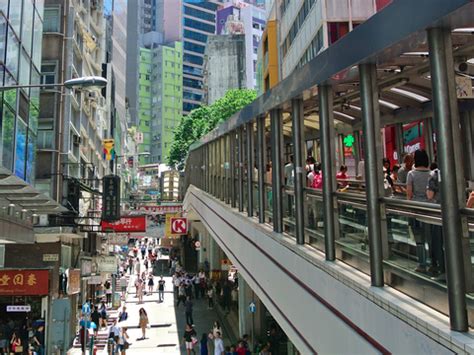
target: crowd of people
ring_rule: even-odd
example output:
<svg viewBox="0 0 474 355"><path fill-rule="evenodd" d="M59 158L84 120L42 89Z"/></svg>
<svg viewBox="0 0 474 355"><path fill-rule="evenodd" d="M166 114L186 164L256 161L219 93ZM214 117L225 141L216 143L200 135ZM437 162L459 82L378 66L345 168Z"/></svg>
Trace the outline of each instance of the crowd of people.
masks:
<svg viewBox="0 0 474 355"><path fill-rule="evenodd" d="M0 355L9 354L45 355L45 342L44 323L42 322L33 326L32 322L26 317L21 324L11 319L0 319Z"/></svg>

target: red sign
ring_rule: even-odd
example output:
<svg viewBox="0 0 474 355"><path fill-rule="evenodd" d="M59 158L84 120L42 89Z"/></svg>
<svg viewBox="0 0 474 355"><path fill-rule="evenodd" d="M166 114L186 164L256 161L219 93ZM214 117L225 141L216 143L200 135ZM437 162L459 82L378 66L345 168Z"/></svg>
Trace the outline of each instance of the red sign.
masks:
<svg viewBox="0 0 474 355"><path fill-rule="evenodd" d="M0 270L0 296L9 295L13 296L34 295L47 295L49 292L49 270Z"/></svg>
<svg viewBox="0 0 474 355"><path fill-rule="evenodd" d="M111 230L117 232L127 232L131 233L136 232L146 232L146 216L123 216L119 221L113 222L101 221L101 227L103 231Z"/></svg>
<svg viewBox="0 0 474 355"><path fill-rule="evenodd" d="M187 232L187 220L186 218L176 217L170 219L171 225L171 233L174 234L186 234Z"/></svg>
<svg viewBox="0 0 474 355"><path fill-rule="evenodd" d="M139 210L143 213L152 214L173 214L182 212L182 205L171 205L169 206L139 206L138 209Z"/></svg>

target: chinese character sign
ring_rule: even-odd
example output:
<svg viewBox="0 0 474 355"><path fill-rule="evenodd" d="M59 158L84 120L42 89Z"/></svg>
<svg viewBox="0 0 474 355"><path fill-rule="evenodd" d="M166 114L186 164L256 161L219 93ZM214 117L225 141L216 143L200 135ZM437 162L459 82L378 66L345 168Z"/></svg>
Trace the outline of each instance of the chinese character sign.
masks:
<svg viewBox="0 0 474 355"><path fill-rule="evenodd" d="M115 152L114 143L114 139L104 139L103 142L103 158L108 161L116 159L115 158Z"/></svg>
<svg viewBox="0 0 474 355"><path fill-rule="evenodd" d="M20 295L47 295L49 290L49 272L46 270L0 270L0 296L5 295L19 296Z"/></svg>
<svg viewBox="0 0 474 355"><path fill-rule="evenodd" d="M120 220L120 177L113 175L108 175L103 177L103 200L102 219L105 221L115 221Z"/></svg>
<svg viewBox="0 0 474 355"><path fill-rule="evenodd" d="M131 232L146 232L146 216L124 216L118 221L111 223L103 220L101 223L102 230L105 231L126 232L130 233Z"/></svg>

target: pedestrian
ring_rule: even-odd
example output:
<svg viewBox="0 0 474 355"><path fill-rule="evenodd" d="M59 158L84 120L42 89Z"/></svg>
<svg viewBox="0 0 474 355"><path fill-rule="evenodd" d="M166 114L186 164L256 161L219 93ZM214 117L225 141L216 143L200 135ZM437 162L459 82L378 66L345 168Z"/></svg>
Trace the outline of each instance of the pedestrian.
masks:
<svg viewBox="0 0 474 355"><path fill-rule="evenodd" d="M144 308L142 306L139 311L139 328L141 329L142 333L142 337L137 340L142 340L146 339L146 329L149 323L148 317L146 312Z"/></svg>
<svg viewBox="0 0 474 355"><path fill-rule="evenodd" d="M112 289L111 284L109 280L108 280L104 283L104 287L106 295L106 299L107 305L111 305L112 293Z"/></svg>
<svg viewBox="0 0 474 355"><path fill-rule="evenodd" d="M144 263L145 271L149 270L148 269L149 264L148 266L148 260L149 259L145 258Z"/></svg>
<svg viewBox="0 0 474 355"><path fill-rule="evenodd" d="M126 310L126 306L123 306L122 311L120 312L118 317L119 321L119 322L126 321L128 318L128 312Z"/></svg>
<svg viewBox="0 0 474 355"><path fill-rule="evenodd" d="M0 352L1 354L8 353L8 335L6 323L5 325L2 320L1 322L0 320Z"/></svg>
<svg viewBox="0 0 474 355"><path fill-rule="evenodd" d="M194 287L194 291L195 299L197 300L199 299L200 289L200 279L198 275L196 274L195 274L192 279L192 282Z"/></svg>
<svg viewBox="0 0 474 355"><path fill-rule="evenodd" d="M209 354L208 343L208 335L205 333L203 333L200 342L200 355L207 355Z"/></svg>
<svg viewBox="0 0 474 355"><path fill-rule="evenodd" d="M93 305L91 309L92 311L90 316L91 320L96 326L94 329L94 334L97 338L99 328L101 325L101 315L98 311L97 307Z"/></svg>
<svg viewBox="0 0 474 355"><path fill-rule="evenodd" d="M223 341L221 337L221 333L220 332L216 332L216 333L214 336L214 355L224 355L224 345Z"/></svg>
<svg viewBox="0 0 474 355"><path fill-rule="evenodd" d="M112 354L115 354L118 347L119 337L120 339L121 330L119 326L117 324L117 319L115 319L112 325L109 330L109 336L108 338L111 350L112 350Z"/></svg>
<svg viewBox="0 0 474 355"><path fill-rule="evenodd" d="M241 340L240 340L237 345L236 351L235 351L237 355L245 355L247 354L247 350L244 345L244 342Z"/></svg>
<svg viewBox="0 0 474 355"><path fill-rule="evenodd" d="M150 294L150 296L153 292L154 284L154 279L152 274L150 274L148 278L148 291Z"/></svg>
<svg viewBox="0 0 474 355"><path fill-rule="evenodd" d="M187 323L185 329L184 335L183 338L185 345L187 355L191 355L191 351L195 355L194 346L197 343L196 332L193 328L191 324Z"/></svg>
<svg viewBox="0 0 474 355"><path fill-rule="evenodd" d="M145 259L146 247L145 245L142 245L141 250L142 260Z"/></svg>
<svg viewBox="0 0 474 355"><path fill-rule="evenodd" d="M107 308L105 303L106 302L102 300L101 305L99 311L100 315L100 319L101 327L107 327Z"/></svg>
<svg viewBox="0 0 474 355"><path fill-rule="evenodd" d="M79 333L79 341L81 345L82 352L85 354L87 352L85 352L88 340L88 332L84 324L83 326L81 326ZM11 350L13 350L12 347Z"/></svg>
<svg viewBox="0 0 474 355"><path fill-rule="evenodd" d="M44 355L45 353L45 341L44 326L40 325L34 335L33 340L34 343L37 350L38 355Z"/></svg>
<svg viewBox="0 0 474 355"><path fill-rule="evenodd" d="M193 318L193 314L192 316L193 310L193 302L192 302L190 297L189 296L186 298L185 305L185 310L186 322L189 324L194 325Z"/></svg>
<svg viewBox="0 0 474 355"><path fill-rule="evenodd" d="M135 261L135 271L137 275L140 275L141 268L141 264L139 258L137 257Z"/></svg>
<svg viewBox="0 0 474 355"><path fill-rule="evenodd" d="M143 302L144 286L143 281L140 277L138 280L138 284L136 292L137 292L138 300L138 304L142 304Z"/></svg>
<svg viewBox="0 0 474 355"><path fill-rule="evenodd" d="M210 285L207 291L208 303L208 309L213 309L214 303L214 299L213 301L214 294L213 287L214 286Z"/></svg>
<svg viewBox="0 0 474 355"><path fill-rule="evenodd" d="M127 280L125 274L122 274L119 281L120 289L121 287L122 298L125 299L126 292L127 288Z"/></svg>
<svg viewBox="0 0 474 355"><path fill-rule="evenodd" d="M181 283L178 289L177 308L181 302L182 303L184 304L186 299L186 295L184 283Z"/></svg>
<svg viewBox="0 0 474 355"><path fill-rule="evenodd" d="M126 327L122 327L119 338L118 343L118 349L121 355L125 355L126 354L126 350L129 348L129 344L128 341L129 337L127 332L127 328Z"/></svg>
<svg viewBox="0 0 474 355"><path fill-rule="evenodd" d="M212 333L214 338L217 336L217 332L218 333L222 335L222 332L220 324L218 321L215 321L213 325Z"/></svg>
<svg viewBox="0 0 474 355"><path fill-rule="evenodd" d="M164 281L163 276L161 276L159 281L158 284L159 301L162 302L164 301L164 295L165 279Z"/></svg>

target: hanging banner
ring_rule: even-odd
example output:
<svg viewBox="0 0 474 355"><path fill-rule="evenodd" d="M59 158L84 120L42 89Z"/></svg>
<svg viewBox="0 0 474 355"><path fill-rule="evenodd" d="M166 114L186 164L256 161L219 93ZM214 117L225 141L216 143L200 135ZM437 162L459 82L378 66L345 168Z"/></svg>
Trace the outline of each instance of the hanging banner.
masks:
<svg viewBox="0 0 474 355"><path fill-rule="evenodd" d="M0 270L0 296L9 295L13 296L32 295L47 295L49 292L49 274L48 270Z"/></svg>
<svg viewBox="0 0 474 355"><path fill-rule="evenodd" d="M67 294L69 295L76 294L80 292L81 280L81 270L79 269L68 269L67 272L68 279L67 284Z"/></svg>
<svg viewBox="0 0 474 355"><path fill-rule="evenodd" d="M108 175L103 177L103 198L102 221L115 221L120 220L120 177L113 175Z"/></svg>
<svg viewBox="0 0 474 355"><path fill-rule="evenodd" d="M146 216L128 216L126 217L121 217L118 221L114 222L109 222L102 220L101 225L102 231L110 231L131 233L134 232L146 232Z"/></svg>
<svg viewBox="0 0 474 355"><path fill-rule="evenodd" d="M114 139L105 139L102 141L103 147L103 159L109 161L114 160L115 158L115 152L114 143Z"/></svg>
<svg viewBox="0 0 474 355"><path fill-rule="evenodd" d="M181 203L180 205L151 206L141 205L140 205L136 208L140 211L145 214L172 214L181 213L183 210Z"/></svg>

